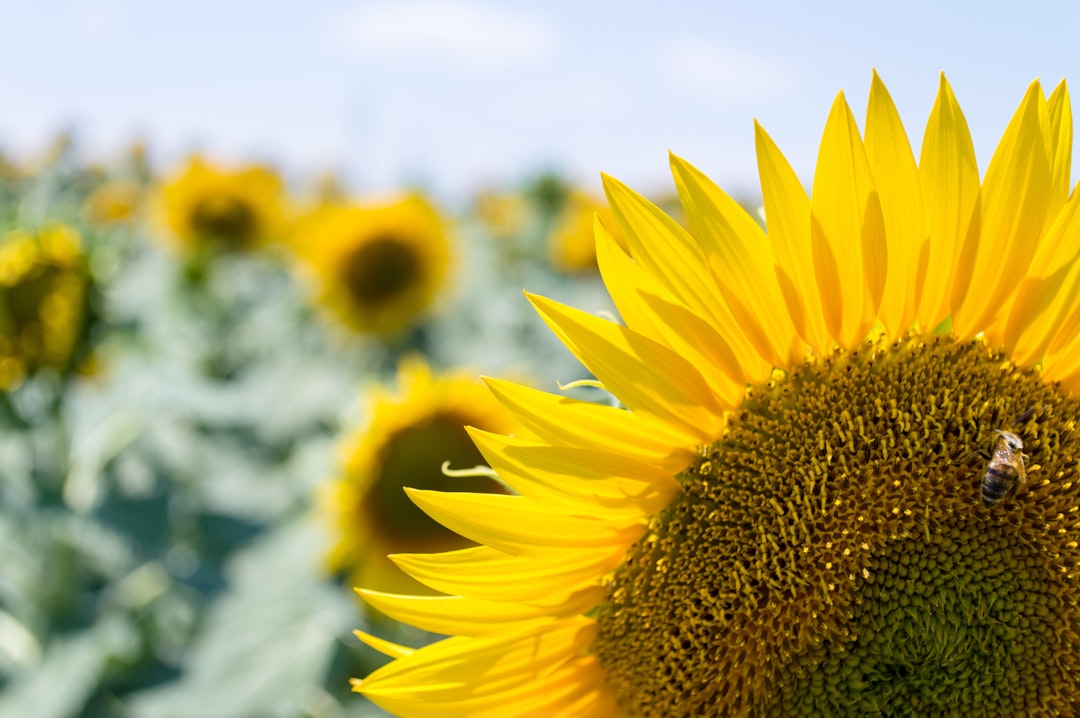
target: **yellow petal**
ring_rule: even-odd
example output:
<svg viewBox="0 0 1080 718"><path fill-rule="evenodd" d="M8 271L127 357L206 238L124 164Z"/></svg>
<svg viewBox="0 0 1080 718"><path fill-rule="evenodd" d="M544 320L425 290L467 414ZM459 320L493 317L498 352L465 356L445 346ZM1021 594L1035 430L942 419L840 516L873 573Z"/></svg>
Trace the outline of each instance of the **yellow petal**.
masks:
<svg viewBox="0 0 1080 718"><path fill-rule="evenodd" d="M741 363L746 380L753 382L764 380L771 372L772 362L757 351L742 325L732 313L718 288L701 246L686 230L643 197L611 177L604 176L605 189L614 213L630 248L630 254L654 282L662 286L704 323L711 325L730 347Z"/></svg>
<svg viewBox="0 0 1080 718"><path fill-rule="evenodd" d="M1031 84L995 152L983 183L981 231L974 253L965 247L965 254L972 257L970 282L967 286L955 285L953 289L953 329L961 339L966 339L985 329L1006 306L1017 285L1018 277L1024 276L1039 244L1051 207L1051 174L1045 133L1049 126L1048 111L1037 80Z"/></svg>
<svg viewBox="0 0 1080 718"><path fill-rule="evenodd" d="M526 676L550 671L581 653L595 637L597 630L594 621L581 617L562 621L544 620L525 625L521 630L496 636L468 637L452 637L426 646L382 667L357 683L356 690L370 697L400 694L425 694L434 702L467 699L484 692L497 692L500 688L499 683L511 683L516 676L519 682Z"/></svg>
<svg viewBox="0 0 1080 718"><path fill-rule="evenodd" d="M397 554L390 557L404 571L422 583L444 593L485 600L520 602L542 605L558 602L577 590L598 584L604 574L615 567L625 553L625 547L614 546L602 551L594 549L582 550L551 549L546 557L527 557L511 556L488 547L482 546L455 551L432 554Z"/></svg>
<svg viewBox="0 0 1080 718"><path fill-rule="evenodd" d="M457 492L444 492L406 488L409 498L426 513L445 527L469 539L512 555L544 557L553 548L590 548L605 550L615 546L627 547L639 538L645 530L644 523L627 527L615 527L604 521L569 516L540 507L528 497L485 493Z"/></svg>
<svg viewBox="0 0 1080 718"><path fill-rule="evenodd" d="M1005 346L1013 361L1022 364L1033 364L1045 356L1066 318L1069 311L1076 307L1080 285L1080 267L1077 262L1080 250L1080 195L1074 194L1046 233L1029 269L1028 276L1019 281L1016 295L1010 306L1009 313L986 330L987 339L993 344Z"/></svg>
<svg viewBox="0 0 1080 718"><path fill-rule="evenodd" d="M689 445L706 443L718 437L724 422L724 409L719 399L694 367L672 350L626 328L539 296L526 294L540 315L562 341L602 383L630 409L663 422L687 435Z"/></svg>
<svg viewBox="0 0 1080 718"><path fill-rule="evenodd" d="M569 515L602 518L614 526L629 526L641 523L648 517L667 506L678 491L678 484L670 474L656 467L619 454L595 450L546 446L469 428L470 435L486 460L509 485L522 494L555 511L561 510Z"/></svg>
<svg viewBox="0 0 1080 718"><path fill-rule="evenodd" d="M404 658L415 652L415 649L390 642L359 630L355 630L354 634L357 638L370 647L379 652L387 656L395 659Z"/></svg>
<svg viewBox="0 0 1080 718"><path fill-rule="evenodd" d="M699 315L719 325L719 311L723 302L709 272L701 247L680 225L639 194L612 177L603 175L604 188L614 215L631 251L631 256L664 288Z"/></svg>
<svg viewBox="0 0 1080 718"><path fill-rule="evenodd" d="M790 165L765 131L755 122L756 151L769 237L775 257L777 279L795 329L809 346L819 354L825 355L832 343L826 326L816 278L813 269L810 222L810 200Z"/></svg>
<svg viewBox="0 0 1080 718"><path fill-rule="evenodd" d="M596 658L582 655L595 638L596 628L592 621L579 618L535 627L500 637L453 637L422 648L408 658L386 665L355 685L355 690L391 712L413 716L534 716L571 715L567 710L589 695L606 692Z"/></svg>
<svg viewBox="0 0 1080 718"><path fill-rule="evenodd" d="M756 221L737 203L701 172L677 156L671 154L671 166L679 193L694 234L704 249L716 282L733 316L758 354L772 366L782 366L805 355L804 343L800 339L783 304L783 299L774 269L775 263L767 237ZM762 381L765 376L758 376L750 381Z"/></svg>
<svg viewBox="0 0 1080 718"><path fill-rule="evenodd" d="M1053 194L1058 203L1063 203L1068 196L1071 179L1071 170L1073 127L1071 104L1065 80L1063 78L1051 95L1048 104L1050 128L1049 137Z"/></svg>
<svg viewBox="0 0 1080 718"><path fill-rule="evenodd" d="M826 323L833 338L843 346L850 348L862 341L874 321L884 291L888 258L881 206L859 132L844 96L840 93L833 104L821 142L811 196L811 237L814 265Z"/></svg>
<svg viewBox="0 0 1080 718"><path fill-rule="evenodd" d="M456 596L420 596L393 594L361 589L356 592L373 608L395 620L433 633L472 636L500 633L513 630L512 625L544 618L563 619L583 614L603 600L607 590L597 585L570 595L561 605L539 607L530 605L497 601L485 601Z"/></svg>
<svg viewBox="0 0 1080 718"><path fill-rule="evenodd" d="M674 472L688 466L695 453L691 447L679 447L678 442L684 438L661 422L647 420L625 409L582 401L548 393L500 380L485 378L486 383L498 401L512 413L516 421L547 443L554 445L609 451L640 463L656 466L659 470Z"/></svg>
<svg viewBox="0 0 1080 718"><path fill-rule="evenodd" d="M442 718L449 715L458 718L549 718L553 716L572 716L576 718L612 718L622 714L613 696L604 683L603 670L595 656L584 656L571 659L557 669L538 676L527 674L523 681L499 683L497 691L490 688L473 692L466 689L450 694L431 694L425 693L409 696L399 691L387 696L370 696L373 701L397 714L418 718Z"/></svg>
<svg viewBox="0 0 1080 718"><path fill-rule="evenodd" d="M597 262L612 299L627 326L649 338L672 349L698 369L703 378L726 403L733 405L742 399L746 384L745 373L734 351L715 329L652 280L618 245L598 217L595 226Z"/></svg>
<svg viewBox="0 0 1080 718"><path fill-rule="evenodd" d="M915 319L917 301L922 289L916 282L919 257L926 255L928 238L917 166L908 139L893 101L876 71L873 75L867 112L865 146L867 158L880 199L887 241L888 269L884 294L878 315L890 335L896 337L908 329Z"/></svg>
<svg viewBox="0 0 1080 718"><path fill-rule="evenodd" d="M922 187L929 235L928 252L917 260L916 285L923 288L916 318L925 330L936 328L950 313L954 276L959 271L959 283L966 285L970 278L971 267L960 263L960 252L969 236L978 237L980 181L973 145L966 121L944 74L941 74L938 94L925 131L919 163L919 175Z"/></svg>

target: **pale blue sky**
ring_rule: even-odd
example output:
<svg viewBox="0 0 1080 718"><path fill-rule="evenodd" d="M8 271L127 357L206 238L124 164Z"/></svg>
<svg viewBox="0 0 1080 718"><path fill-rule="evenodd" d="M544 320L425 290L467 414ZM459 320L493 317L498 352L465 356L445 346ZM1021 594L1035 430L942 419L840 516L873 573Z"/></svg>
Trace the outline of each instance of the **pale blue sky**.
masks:
<svg viewBox="0 0 1080 718"><path fill-rule="evenodd" d="M1063 75L1080 84L1080 5L1069 3L947 2L610 2L454 0L364 0L139 2L135 0L1 0L0 19L0 148L22 156L41 150L55 130L73 125L90 153L105 157L138 135L146 138L156 159L166 166L194 147L228 159L268 158L299 179L338 167L359 190L389 190L419 180L446 197L462 197L483 185L513 182L548 166L593 186L602 170L650 192L670 185L665 154L670 147L736 192L757 194L752 121L757 117L809 182L824 119L836 92L844 88L858 118L864 113L871 68L876 67L892 92L916 145L936 92L938 72L945 69L968 117L982 169L1029 81L1040 75L1049 90Z"/></svg>

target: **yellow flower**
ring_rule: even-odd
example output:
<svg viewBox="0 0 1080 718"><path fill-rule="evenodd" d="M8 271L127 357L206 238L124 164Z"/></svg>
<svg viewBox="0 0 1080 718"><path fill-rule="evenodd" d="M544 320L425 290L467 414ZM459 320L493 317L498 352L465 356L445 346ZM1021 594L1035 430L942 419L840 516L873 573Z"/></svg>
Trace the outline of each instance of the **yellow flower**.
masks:
<svg viewBox="0 0 1080 718"><path fill-rule="evenodd" d="M559 220L551 234L548 250L550 262L557 270L570 273L597 270L597 252L593 234L594 217L598 215L603 223L610 228L617 243L625 249L625 243L621 232L616 225L612 212L603 201L581 191L571 191L564 202Z"/></svg>
<svg viewBox="0 0 1080 718"><path fill-rule="evenodd" d="M474 210L476 215L494 237L505 240L519 237L526 229L530 215L529 201L519 193L502 193L486 190L477 194L474 200Z"/></svg>
<svg viewBox="0 0 1080 718"><path fill-rule="evenodd" d="M285 199L280 178L269 169L261 166L250 166L233 171L214 166L199 158L192 158L183 169L160 188L160 208L164 223L180 246L187 250L219 249L245 251L276 237L282 231Z"/></svg>
<svg viewBox="0 0 1080 718"><path fill-rule="evenodd" d="M443 222L433 206L414 194L392 202L368 205L325 206L315 211L309 219L301 223L294 241L295 249L309 264L317 284L319 301L354 331L391 336L408 328L430 307L444 283L448 270L450 249Z"/></svg>
<svg viewBox="0 0 1080 718"><path fill-rule="evenodd" d="M452 638L415 650L368 637L370 644L396 659L355 684L355 689L392 712L408 715L702 716L707 715L1072 715L1080 701L1080 477L1079 390L1080 386L1080 193L1069 193L1073 119L1064 82L1046 99L1038 82L1031 84L981 180L966 122L944 77L916 160L895 107L875 74L863 136L841 93L827 119L810 197L768 134L757 128L757 152L769 234L725 193L682 158L671 162L691 229L687 231L622 184L608 178L605 188L630 251L621 251L604 225L596 226L599 266L625 327L543 298L531 298L544 320L626 409L560 398L497 381L490 388L532 437L470 432L492 467L519 495L498 496L412 492L427 513L482 546L448 553L397 555L398 566L448 597L365 595L384 613ZM998 503L981 499L983 482L1012 487ZM999 429L1017 434L1023 450L1004 447Z"/></svg>
<svg viewBox="0 0 1080 718"><path fill-rule="evenodd" d="M464 430L466 425L502 432L511 429L509 416L480 382L461 372L434 374L422 359L413 357L400 362L397 394L375 386L367 395L369 423L346 443L339 475L321 495L323 512L336 542L326 560L333 571L347 571L355 583L391 591L427 591L423 586L403 573L386 558L387 553L406 551L435 551L462 548L473 544L431 520L410 501L403 487L465 491L502 491L501 486L490 478L448 477L441 472L444 460L454 469L472 468L484 461Z"/></svg>
<svg viewBox="0 0 1080 718"><path fill-rule="evenodd" d="M114 224L126 222L131 219L139 209L142 196L142 188L135 182L123 180L116 180L104 183L95 189L86 200L84 207L85 214L93 222L100 224Z"/></svg>
<svg viewBox="0 0 1080 718"><path fill-rule="evenodd" d="M34 234L21 230L9 231L0 243L0 391L9 391L18 387L26 377L44 368L65 372L73 368L77 346L84 334L87 310L88 279L78 233L65 225L55 225Z"/></svg>

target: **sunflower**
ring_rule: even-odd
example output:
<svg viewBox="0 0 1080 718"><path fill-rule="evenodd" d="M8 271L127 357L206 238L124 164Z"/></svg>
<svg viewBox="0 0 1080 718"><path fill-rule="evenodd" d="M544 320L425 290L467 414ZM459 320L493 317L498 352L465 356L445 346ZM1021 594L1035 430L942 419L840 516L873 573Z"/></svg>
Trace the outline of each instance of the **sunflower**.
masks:
<svg viewBox="0 0 1080 718"><path fill-rule="evenodd" d="M354 331L390 336L399 333L413 324L432 303L445 282L449 267L450 248L443 220L432 206L419 196L410 195L394 201L367 205L328 205L315 211L309 219L301 223L294 240L295 248L311 267L318 287L319 301Z"/></svg>
<svg viewBox="0 0 1080 718"><path fill-rule="evenodd" d="M102 225L110 225L121 224L132 220L139 210L144 189L137 183L129 180L112 180L99 185L87 198L83 207L84 214L91 222Z"/></svg>
<svg viewBox="0 0 1080 718"><path fill-rule="evenodd" d="M326 559L332 571L347 571L355 583L391 590L425 590L423 586L404 574L385 557L390 552L448 550L474 544L434 522L409 501L403 486L466 491L504 491L499 484L489 478L449 477L443 474L443 461L449 461L452 468L471 468L484 461L463 427L472 425L499 432L511 429L509 415L480 382L461 371L435 374L421 358L412 355L399 364L396 395L380 385L371 389L367 396L368 424L346 442L338 477L321 494L321 504L335 542Z"/></svg>
<svg viewBox="0 0 1080 718"><path fill-rule="evenodd" d="M78 233L64 225L54 225L36 233L20 230L9 231L0 243L0 391L9 391L18 387L26 377L46 368L65 372L75 365L79 340L84 339L89 281Z"/></svg>
<svg viewBox="0 0 1080 718"><path fill-rule="evenodd" d="M398 619L453 637L416 650L359 634L395 660L355 684L355 689L392 712L410 715L708 716L713 715L1073 715L1080 700L1080 433L1080 334L1080 193L1069 191L1073 120L1064 82L1047 99L1037 81L1030 86L981 179L966 121L944 76L916 159L892 100L875 73L863 135L841 93L826 122L810 197L771 138L758 126L756 140L768 233L699 170L673 156L672 172L691 227L687 231L618 181L606 179L607 195L630 250L621 251L602 222L596 228L599 265L625 326L535 296L530 299L551 328L626 408L589 404L493 381L490 388L529 435L470 431L490 465L518 495L497 496L411 492L429 515L482 545L452 552L394 556L406 573L449 595L425 598L363 591L372 605ZM1008 485L1001 501L982 499L982 486L991 481ZM1011 432L1024 446L1014 450L998 431Z"/></svg>
<svg viewBox="0 0 1080 718"><path fill-rule="evenodd" d="M530 206L526 197L519 193L484 190L475 195L473 206L474 213L491 235L500 240L511 240L521 236L529 224Z"/></svg>
<svg viewBox="0 0 1080 718"><path fill-rule="evenodd" d="M180 246L190 251L203 251L208 249L241 251L248 250L277 236L282 230L285 199L281 179L268 168L254 165L232 170L215 166L195 156L171 179L161 187L159 202L164 223Z"/></svg>
<svg viewBox="0 0 1080 718"><path fill-rule="evenodd" d="M550 264L559 271L569 273L595 271L597 267L597 252L593 234L594 217L598 215L605 225L611 229L617 243L625 249L625 243L608 206L600 199L580 190L572 190L566 197L558 220L549 238L548 253Z"/></svg>

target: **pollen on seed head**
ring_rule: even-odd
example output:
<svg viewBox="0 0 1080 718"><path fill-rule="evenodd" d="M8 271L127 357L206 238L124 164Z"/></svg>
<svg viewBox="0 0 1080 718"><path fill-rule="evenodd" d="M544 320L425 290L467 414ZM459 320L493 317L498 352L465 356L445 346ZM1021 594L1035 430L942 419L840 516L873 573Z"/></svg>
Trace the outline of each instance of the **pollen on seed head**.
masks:
<svg viewBox="0 0 1080 718"><path fill-rule="evenodd" d="M670 506L651 520L653 539L638 542L612 576L612 593L598 611L599 636L594 647L611 687L629 714L645 716L751 714L760 715L1069 714L1080 696L1068 693L1080 672L1080 633L1061 628L1080 625L1080 597L1070 575L1080 569L1080 527L1060 520L1080 507L1080 489L1074 488L1080 440L1069 426L1080 405L1041 380L1037 372L1014 367L980 341L958 344L947 336L869 344L856 351L810 359L748 394L724 433L680 479L683 489ZM986 464L965 458L993 448L994 434L1034 405L1043 409L1018 431L1045 479L987 509L979 493ZM1040 680L1030 681L1031 666L1040 666Z"/></svg>

